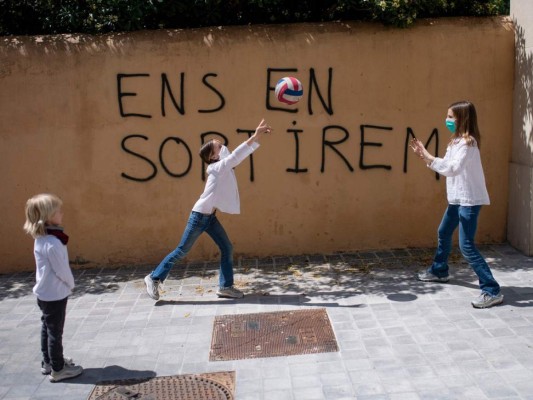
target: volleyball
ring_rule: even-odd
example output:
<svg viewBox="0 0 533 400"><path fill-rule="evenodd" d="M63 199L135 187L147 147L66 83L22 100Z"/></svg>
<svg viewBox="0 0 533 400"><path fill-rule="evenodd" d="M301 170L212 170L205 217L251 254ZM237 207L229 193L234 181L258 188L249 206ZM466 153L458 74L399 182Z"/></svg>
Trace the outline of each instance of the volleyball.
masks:
<svg viewBox="0 0 533 400"><path fill-rule="evenodd" d="M302 98L303 94L303 87L300 81L294 77L284 77L278 81L275 88L275 92L277 99L281 102L291 105L296 103Z"/></svg>

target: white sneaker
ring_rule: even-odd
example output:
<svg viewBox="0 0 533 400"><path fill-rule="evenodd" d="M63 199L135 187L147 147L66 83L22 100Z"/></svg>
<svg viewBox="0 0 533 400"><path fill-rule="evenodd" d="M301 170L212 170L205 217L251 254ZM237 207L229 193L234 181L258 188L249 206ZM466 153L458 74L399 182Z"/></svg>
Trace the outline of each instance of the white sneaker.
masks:
<svg viewBox="0 0 533 400"><path fill-rule="evenodd" d="M83 372L83 368L81 366L70 364L65 364L63 368L59 371L52 370L48 379L52 382L59 382L59 381L75 377L79 375Z"/></svg>
<svg viewBox="0 0 533 400"><path fill-rule="evenodd" d="M219 288L216 293L217 296L223 298L242 298L244 297L244 293L237 289L233 286L226 288Z"/></svg>
<svg viewBox="0 0 533 400"><path fill-rule="evenodd" d="M425 282L438 282L445 283L449 281L449 276L443 277L439 277L427 271L420 271L417 276L418 280Z"/></svg>
<svg viewBox="0 0 533 400"><path fill-rule="evenodd" d="M43 362L42 360L41 365L41 373L44 375L48 375L51 373L52 369L51 364ZM64 362L65 364L74 365L72 358L68 357L64 357Z"/></svg>
<svg viewBox="0 0 533 400"><path fill-rule="evenodd" d="M159 287L160 281L156 281L151 278L151 275L147 275L144 280L146 287L147 292L150 297L155 300L159 300L160 295L159 294Z"/></svg>
<svg viewBox="0 0 533 400"><path fill-rule="evenodd" d="M471 302L471 303L474 308L487 308L503 303L503 297L505 297L501 294L495 295L497 296L492 296L486 292L482 292L480 296Z"/></svg>

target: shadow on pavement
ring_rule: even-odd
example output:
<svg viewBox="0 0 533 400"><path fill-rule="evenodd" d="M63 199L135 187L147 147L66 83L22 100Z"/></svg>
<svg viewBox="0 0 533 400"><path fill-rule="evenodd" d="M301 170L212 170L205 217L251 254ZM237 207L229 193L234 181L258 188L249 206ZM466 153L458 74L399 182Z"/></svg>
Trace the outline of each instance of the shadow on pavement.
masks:
<svg viewBox="0 0 533 400"><path fill-rule="evenodd" d="M205 296L206 300L202 302L202 296L212 291L217 282L218 266L216 262L200 262L176 265L169 276L168 296L154 304L161 306L172 304L226 304L241 303L339 307L362 307L362 304L349 304L357 300L357 296L382 296L396 302L409 302L417 300L420 295L440 293L446 285L421 282L416 279L416 273L431 264L434 249L414 249L410 248L335 254L269 257L262 259L241 259L235 270L235 282L247 295L244 299L234 300L217 299L214 294ZM143 292L144 286L142 279L154 266L122 266L110 268L85 268L74 269L76 287L71 298L76 298L88 294L106 294L122 290L127 286L135 291ZM506 244L482 246L481 250L498 280L498 274L520 274L532 270L533 258L524 256ZM35 279L33 271L0 276L0 300L23 297L31 294ZM451 279L447 285L459 285L475 291L479 290L477 278L455 248L449 258ZM503 285L502 290L505 297L505 304L526 307L533 305L533 288L518 286L521 282L512 287Z"/></svg>
<svg viewBox="0 0 533 400"><path fill-rule="evenodd" d="M145 370L131 370L115 365L114 365L103 368L86 368L80 376L67 380L64 382L75 384L91 384L89 385L104 384L107 382L118 380L125 380L132 379L139 380L144 379L147 381L155 377L156 375L155 371Z"/></svg>
<svg viewBox="0 0 533 400"><path fill-rule="evenodd" d="M154 305L158 307L172 305L219 305L242 304L259 304L263 305L268 304L276 304L295 305L319 307L335 307L358 308L366 307L366 304L354 304L344 305L337 303L326 302L328 303L313 302L313 299L303 294L299 295L293 295L289 294L285 295L272 294L247 294L244 298L238 299L227 299L205 300L194 300L185 298L180 300L170 300L160 299ZM335 296L335 293L328 292L327 296ZM340 296L343 294L339 293L337 294Z"/></svg>
<svg viewBox="0 0 533 400"><path fill-rule="evenodd" d="M87 294L96 294L111 293L120 289L120 284L126 282L137 276L131 274L138 268L134 267L124 268L109 268L73 269L76 286L70 298L75 298ZM0 275L0 301L9 298L18 298L32 294L32 290L35 283L35 272L21 272L12 274Z"/></svg>

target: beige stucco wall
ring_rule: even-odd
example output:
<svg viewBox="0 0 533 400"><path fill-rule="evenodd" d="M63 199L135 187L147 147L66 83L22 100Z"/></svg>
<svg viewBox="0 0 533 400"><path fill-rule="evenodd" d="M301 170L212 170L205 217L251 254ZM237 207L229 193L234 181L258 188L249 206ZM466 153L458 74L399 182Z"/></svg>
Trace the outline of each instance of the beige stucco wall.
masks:
<svg viewBox="0 0 533 400"><path fill-rule="evenodd" d="M24 202L38 192L55 192L64 199L70 258L104 264L121 263L155 264L178 243L192 206L203 190L202 165L197 154L203 132L216 131L226 136L232 149L248 136L236 130L253 130L263 116L276 129L253 156L253 182L249 159L236 169L241 197L241 215L218 215L233 242L236 256L258 256L436 245L436 229L446 205L445 183L410 154L404 171L405 144L408 127L425 142L435 128L439 134L439 154L443 156L449 136L443 124L449 103L466 98L476 103L483 139L482 157L492 204L481 213L478 237L480 242L502 242L506 237L514 59L514 35L509 19L443 19L419 22L412 28L403 30L362 23L242 27L130 33L95 37L77 36L1 38L0 56L0 168L2 172L0 271L33 268L32 240L22 232ZM282 106L267 89L285 74L299 77L306 91L294 114L268 108ZM188 259L214 259L218 252L208 236L202 237ZM165 117L162 113L162 73L167 79L183 114L178 111L165 90ZM163 169L159 157L160 146L165 167L175 174L187 171L189 158L184 141L192 153L191 170L182 177L172 177ZM152 118L121 116L118 83L120 79L122 93L137 93L120 97L124 113L147 114ZM126 139L124 146L146 160L125 151L120 145L129 134L145 136ZM148 178L156 170L156 176L142 183L124 177ZM333 142L346 161L322 141ZM119 78L120 74L149 74L145 76ZM180 102L180 76L183 72L183 98ZM293 130L298 131L298 158ZM361 169L362 165L391 167ZM286 171L298 167L306 172ZM287 73L275 69L296 69ZM328 81L332 92L328 100Z"/></svg>

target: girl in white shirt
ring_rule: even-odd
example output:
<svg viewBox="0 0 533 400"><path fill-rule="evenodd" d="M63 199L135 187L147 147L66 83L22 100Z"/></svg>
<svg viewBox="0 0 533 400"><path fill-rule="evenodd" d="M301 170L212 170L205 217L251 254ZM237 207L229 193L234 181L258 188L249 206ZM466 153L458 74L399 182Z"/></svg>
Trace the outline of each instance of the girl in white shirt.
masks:
<svg viewBox="0 0 533 400"><path fill-rule="evenodd" d="M167 255L153 272L145 277L146 291L153 300L159 300L159 286L167 277L172 267L189 252L195 242L202 233L206 232L218 246L221 252L219 287L216 293L218 297L241 298L245 295L234 287L233 270L233 250L232 245L224 229L215 215L216 210L232 214L240 214L240 202L236 178L233 169L259 147L258 141L263 134L271 132L271 128L262 120L251 137L236 148L232 153L217 140L212 140L204 144L200 150L200 156L204 162L208 164L207 171L208 176L204 191L192 209L185 231L177 248Z"/></svg>
<svg viewBox="0 0 533 400"><path fill-rule="evenodd" d="M55 382L80 375L84 368L74 365L71 359L63 356L62 338L66 312L67 300L74 286L74 279L69 264L67 249L68 236L64 232L61 226L63 217L62 202L57 196L50 194L38 194L27 201L25 210L26 218L24 230L34 238L34 253L36 264L36 282L33 291L37 298L38 305L42 312L41 347L42 354L41 373L50 375L50 381Z"/></svg>
<svg viewBox="0 0 533 400"><path fill-rule="evenodd" d="M494 278L488 265L476 247L474 241L479 213L482 205L491 204L486 188L480 155L480 135L477 123L477 114L474 105L467 101L462 101L453 104L449 107L446 120L446 126L453 135L449 144L444 158L433 157L425 148L421 141L414 139L410 142L414 152L425 161L428 167L446 177L448 205L438 230L438 245L433 264L425 271L418 274L418 280L432 282L447 282L449 277L447 261L452 247L452 234L459 225L459 243L462 254L478 276L481 292L480 296L471 303L475 308L487 308L503 302L503 296L500 292L500 286Z"/></svg>

